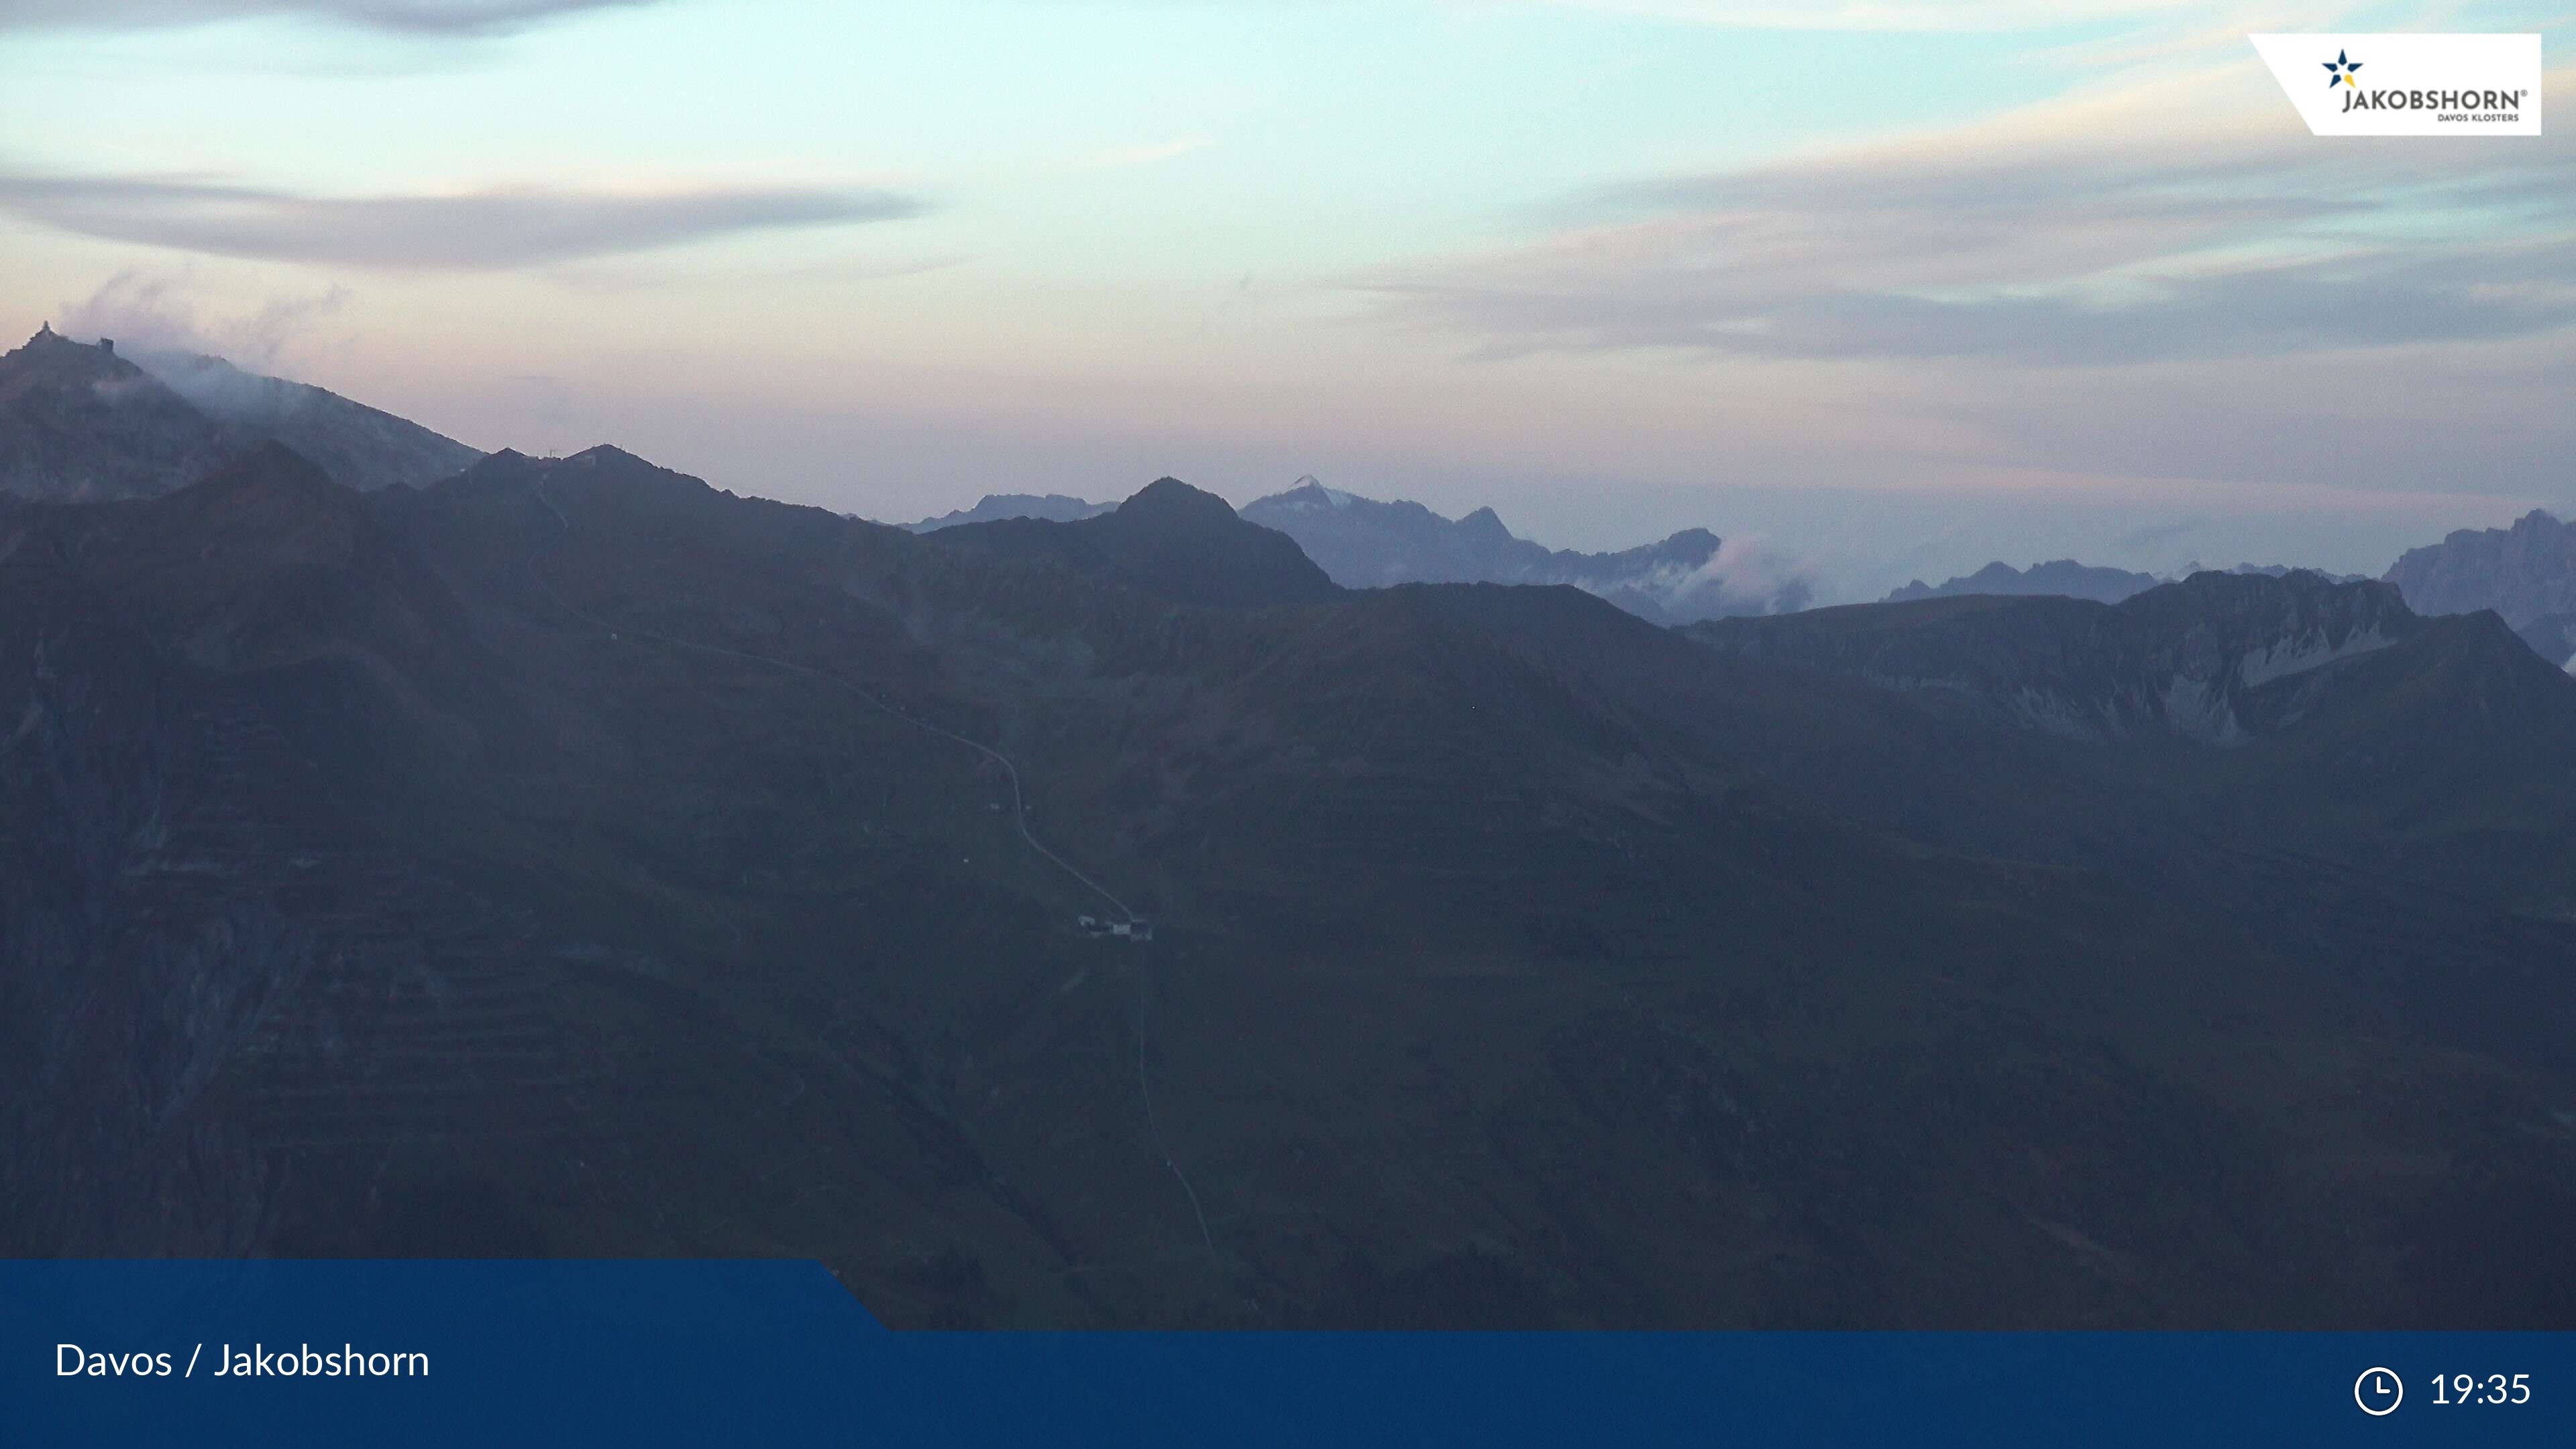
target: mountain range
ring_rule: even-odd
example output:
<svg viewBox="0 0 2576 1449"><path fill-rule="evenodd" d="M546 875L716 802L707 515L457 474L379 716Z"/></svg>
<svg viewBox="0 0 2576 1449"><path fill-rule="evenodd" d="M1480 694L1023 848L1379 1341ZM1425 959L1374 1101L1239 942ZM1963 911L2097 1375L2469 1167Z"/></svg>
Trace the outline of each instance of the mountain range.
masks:
<svg viewBox="0 0 2576 1449"><path fill-rule="evenodd" d="M2034 564L2024 571L1998 560L1970 575L1954 577L1938 585L1928 585L1918 578L1890 592L1883 602L1898 603L1937 597L1998 596L2060 596L2113 604L2165 582L2155 575L2108 567L2083 565L2072 558Z"/></svg>
<svg viewBox="0 0 2576 1449"><path fill-rule="evenodd" d="M1452 521L1413 501L1383 502L1332 489L1307 476L1289 489L1243 506L1241 518L1288 536L1335 583L1347 588L1379 588L1411 583L1490 583L1575 586L1654 623L1671 623L1729 615L1783 612L1807 606L1812 590L1795 570L1746 550L1740 557L1722 557L1724 542L1704 529L1683 530L1657 543L1601 555L1551 549L1513 535L1489 506ZM907 526L918 533L1021 517L1071 523L1107 512L1115 506L1056 495L988 495L972 508Z"/></svg>
<svg viewBox="0 0 2576 1449"><path fill-rule="evenodd" d="M1722 559L1723 540L1704 529L1686 529L1655 543L1603 555L1553 549L1513 536L1489 506L1452 521L1414 502L1379 502L1326 487L1307 477L1290 489L1246 504L1242 516L1288 534L1338 582L1350 587L1382 587L1406 583L1483 583L1575 586L1652 622L1672 623L1731 614L1783 612L1806 606L1810 590L1803 580L1760 568L1755 560Z"/></svg>
<svg viewBox="0 0 2576 1449"><path fill-rule="evenodd" d="M1571 584L1342 586L1281 531L1169 478L1100 516L909 531L726 492L608 446L560 459L497 452L428 485L353 491L287 444L262 438L192 479L149 478L106 441L86 477L128 468L123 501L0 501L0 1254L811 1256L898 1326L2576 1327L2576 994L2576 686L2486 613L2427 618L2386 584L2205 573L2124 599L1951 597L1660 627Z"/></svg>

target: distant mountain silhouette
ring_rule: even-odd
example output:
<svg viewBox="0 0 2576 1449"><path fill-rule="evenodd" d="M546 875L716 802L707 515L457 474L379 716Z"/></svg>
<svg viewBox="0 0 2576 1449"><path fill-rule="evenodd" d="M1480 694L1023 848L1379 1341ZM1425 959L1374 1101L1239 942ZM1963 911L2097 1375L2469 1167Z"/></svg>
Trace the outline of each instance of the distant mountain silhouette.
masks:
<svg viewBox="0 0 2576 1449"><path fill-rule="evenodd" d="M2027 570L2018 570L1998 560L1974 574L1952 578L1935 587L1917 580L1891 592L1882 602L1899 603L1923 599L1980 596L2011 597L2056 596L2115 604L2159 586L2203 573L2281 578L2294 574L2308 574L2331 583L2361 582L2361 576L2329 574L2299 566L2241 563L2219 571L2194 561L2170 577L2108 567L2088 566L2071 559L2037 563Z"/></svg>
<svg viewBox="0 0 2576 1449"><path fill-rule="evenodd" d="M1748 556L1732 575L1719 563L1722 539L1703 529L1687 529L1657 543L1603 555L1553 549L1513 536L1489 506L1452 521L1415 502L1381 502L1323 486L1311 477L1245 506L1243 517L1289 534L1336 582L1348 587L1383 587L1407 583L1567 584L1584 589L1655 623L1673 623L1721 615L1782 612L1804 607L1810 596L1805 581Z"/></svg>
<svg viewBox="0 0 2576 1449"><path fill-rule="evenodd" d="M2240 562L2224 572L2240 575L2259 575L2278 578L2295 573L2309 573L2333 583L2352 583L2364 581L2365 575L2339 574L2304 566L2277 564L2258 565L2248 562ZM2177 579L2208 570L2201 564L2194 562L2184 566L2176 575Z"/></svg>
<svg viewBox="0 0 2576 1449"><path fill-rule="evenodd" d="M1118 505L1111 503L1095 503L1065 495L996 494L986 495L972 507L901 526L919 534L959 525L1022 518L1032 518L1058 522L1070 522L1113 511Z"/></svg>
<svg viewBox="0 0 2576 1449"><path fill-rule="evenodd" d="M2165 582L2154 575L2115 568L2083 565L2070 558L2034 564L2026 572L1996 560L1975 573L1930 586L1918 579L1889 593L1884 601L1892 603L1931 598L1975 596L2061 596L2114 604Z"/></svg>
<svg viewBox="0 0 2576 1449"><path fill-rule="evenodd" d="M1015 558L1044 559L1080 573L1114 579L1171 602L1216 607L1247 607L1319 601L1341 592L1288 536L1242 519L1223 499L1169 477L1148 485L1111 512L1066 522L1025 517L947 526L932 535L939 543L978 548Z"/></svg>
<svg viewBox="0 0 2576 1449"><path fill-rule="evenodd" d="M423 428L317 388L249 374L214 358L166 354L129 358L106 343L83 345L46 329L0 359L0 492L41 500L96 501L150 497L176 490L271 441L284 442L339 481L359 489L428 482L461 469L480 454Z"/></svg>

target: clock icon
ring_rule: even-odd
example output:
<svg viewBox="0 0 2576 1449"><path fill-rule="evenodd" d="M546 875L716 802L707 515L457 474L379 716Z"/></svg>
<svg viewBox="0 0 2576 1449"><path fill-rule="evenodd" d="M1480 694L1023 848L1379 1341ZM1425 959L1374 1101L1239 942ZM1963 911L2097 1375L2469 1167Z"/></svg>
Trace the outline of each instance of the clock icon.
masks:
<svg viewBox="0 0 2576 1449"><path fill-rule="evenodd" d="M2353 1393L2356 1403L2364 1413L2377 1418L2394 1412L2403 1401L2403 1386L2398 1374L2385 1367L2373 1367L2363 1372L2355 1382Z"/></svg>

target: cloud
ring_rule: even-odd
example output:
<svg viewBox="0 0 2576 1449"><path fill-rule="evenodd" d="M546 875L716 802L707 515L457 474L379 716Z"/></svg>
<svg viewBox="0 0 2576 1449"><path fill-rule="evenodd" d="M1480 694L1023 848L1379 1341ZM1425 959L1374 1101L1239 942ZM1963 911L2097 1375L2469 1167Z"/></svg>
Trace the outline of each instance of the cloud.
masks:
<svg viewBox="0 0 2576 1449"><path fill-rule="evenodd" d="M0 172L0 209L75 234L225 256L386 269L501 270L636 253L747 232L896 220L926 211L920 200L887 191L783 187L709 187L642 193L526 188L457 193L331 197L190 178L71 176Z"/></svg>
<svg viewBox="0 0 2576 1449"><path fill-rule="evenodd" d="M1553 229L1520 245L1393 270L1358 281L1388 320L1482 337L1489 352L1662 348L1770 358L1988 358L2040 364L2118 363L2515 336L2576 322L2576 157L2565 151L2402 140L2358 147L2305 136L2256 67L2240 65L2047 104L1978 125L1752 168L1623 184L1563 199L1545 214Z"/></svg>
<svg viewBox="0 0 2576 1449"><path fill-rule="evenodd" d="M1726 537L1708 560L1673 583L1660 601L1673 613L1684 616L1730 615L1793 612L1811 605L1820 573L1814 559L1792 557L1774 548L1767 537L1756 534Z"/></svg>
<svg viewBox="0 0 2576 1449"><path fill-rule="evenodd" d="M641 7L656 0L0 0L0 30L103 30L172 28L256 16L289 16L409 34L469 37L507 33L580 12Z"/></svg>
<svg viewBox="0 0 2576 1449"><path fill-rule="evenodd" d="M179 352L219 356L253 370L270 370L288 347L345 304L351 293L343 286L314 293L274 295L248 313L225 317L209 316L194 299L195 282L185 273L152 273L127 269L112 276L87 298L62 305L63 332L72 335L116 338L128 353Z"/></svg>

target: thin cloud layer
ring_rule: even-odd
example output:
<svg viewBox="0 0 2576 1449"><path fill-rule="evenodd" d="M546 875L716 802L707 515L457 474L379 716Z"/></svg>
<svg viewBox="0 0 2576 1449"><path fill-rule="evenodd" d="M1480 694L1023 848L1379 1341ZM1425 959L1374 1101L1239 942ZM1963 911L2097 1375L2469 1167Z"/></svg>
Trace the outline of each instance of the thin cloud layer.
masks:
<svg viewBox="0 0 2576 1449"><path fill-rule="evenodd" d="M916 198L886 191L780 187L712 187L641 194L533 188L450 194L326 197L199 180L0 173L0 210L81 235L222 256L382 269L501 270L636 253L749 232L887 221L920 215L927 207Z"/></svg>
<svg viewBox="0 0 2576 1449"><path fill-rule="evenodd" d="M657 0L0 0L0 30L113 30L168 28L257 16L290 16L407 34L476 36L506 33L583 11L635 8Z"/></svg>
<svg viewBox="0 0 2576 1449"><path fill-rule="evenodd" d="M2293 133L2282 116L2213 105L2223 90L2205 81L2033 112L1940 136L1754 170L1637 183L1573 198L1557 208L1558 229L1522 246L1393 271L1363 281L1391 319L1477 335L1495 352L1646 348L1805 359L1984 357L2038 363L2112 363L2515 336L2576 322L2576 159L2563 150L2398 141L2366 151Z"/></svg>

